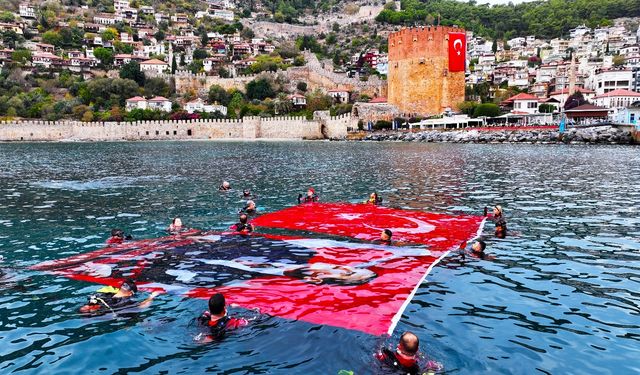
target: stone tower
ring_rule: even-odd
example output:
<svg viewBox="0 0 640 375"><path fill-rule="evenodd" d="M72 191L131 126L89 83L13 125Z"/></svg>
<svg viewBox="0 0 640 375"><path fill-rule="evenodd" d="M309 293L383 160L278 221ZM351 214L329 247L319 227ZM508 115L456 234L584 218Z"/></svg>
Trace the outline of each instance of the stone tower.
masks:
<svg viewBox="0 0 640 375"><path fill-rule="evenodd" d="M425 27L409 28L390 34L388 41L389 58L388 87L388 102L398 107L401 112L408 114L431 115L440 114L447 108L456 109L459 103L464 102L465 92L465 73L466 47L465 30L458 28L435 26Z"/></svg>

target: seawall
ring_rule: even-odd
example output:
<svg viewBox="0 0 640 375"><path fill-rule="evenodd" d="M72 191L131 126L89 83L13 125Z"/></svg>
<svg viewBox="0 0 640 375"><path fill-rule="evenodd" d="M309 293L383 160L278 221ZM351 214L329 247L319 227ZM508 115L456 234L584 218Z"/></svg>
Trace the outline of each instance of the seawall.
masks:
<svg viewBox="0 0 640 375"><path fill-rule="evenodd" d="M602 126L604 127L572 128L561 134L556 130L548 130L540 129L528 130L524 129L516 130L483 131L473 130L441 131L434 130L411 133L407 132L378 132L370 134L361 139L365 141L387 141L453 143L531 143L550 144L554 143L575 144L635 144L631 128L622 127Z"/></svg>
<svg viewBox="0 0 640 375"><path fill-rule="evenodd" d="M0 141L93 141L186 140L235 139L332 139L340 139L346 137L348 127L352 126L354 119L347 114L340 116L315 116L312 121L302 117L278 117L270 118L248 117L238 120L191 120L169 121L103 122L61 121L57 122L41 121L0 122Z"/></svg>

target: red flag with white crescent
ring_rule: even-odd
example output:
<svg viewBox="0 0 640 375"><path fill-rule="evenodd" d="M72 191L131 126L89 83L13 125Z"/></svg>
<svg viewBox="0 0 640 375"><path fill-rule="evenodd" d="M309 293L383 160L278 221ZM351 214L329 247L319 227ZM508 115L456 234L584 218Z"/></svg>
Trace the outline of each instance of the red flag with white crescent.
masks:
<svg viewBox="0 0 640 375"><path fill-rule="evenodd" d="M449 41L448 45L449 53L449 72L456 72L465 71L466 63L466 37L465 33L461 32L449 32Z"/></svg>

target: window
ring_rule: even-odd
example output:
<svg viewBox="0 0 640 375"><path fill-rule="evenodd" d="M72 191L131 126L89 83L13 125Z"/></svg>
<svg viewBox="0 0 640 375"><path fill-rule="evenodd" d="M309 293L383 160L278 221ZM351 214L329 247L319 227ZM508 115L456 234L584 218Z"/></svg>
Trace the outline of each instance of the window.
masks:
<svg viewBox="0 0 640 375"><path fill-rule="evenodd" d="M537 103L533 102L529 102L528 104L528 108L530 109L537 108Z"/></svg>
<svg viewBox="0 0 640 375"><path fill-rule="evenodd" d="M148 136L149 135L149 131L146 131L146 135Z"/></svg>
<svg viewBox="0 0 640 375"><path fill-rule="evenodd" d="M630 115L630 122L631 124L635 124L635 115L636 114L632 113Z"/></svg>
<svg viewBox="0 0 640 375"><path fill-rule="evenodd" d="M157 129L156 131L156 136L160 135L159 134L159 132Z"/></svg>
<svg viewBox="0 0 640 375"><path fill-rule="evenodd" d="M192 130L190 129L187 130L187 135L190 136L192 136Z"/></svg>

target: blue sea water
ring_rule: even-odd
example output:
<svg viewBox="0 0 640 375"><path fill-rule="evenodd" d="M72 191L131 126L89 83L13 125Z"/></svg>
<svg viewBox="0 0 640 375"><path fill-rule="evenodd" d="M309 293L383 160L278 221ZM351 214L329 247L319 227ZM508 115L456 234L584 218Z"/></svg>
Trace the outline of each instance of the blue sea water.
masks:
<svg viewBox="0 0 640 375"><path fill-rule="evenodd" d="M640 155L638 148L617 146L495 145L297 142L154 142L142 143L0 144L0 255L4 256L0 286L0 373L54 374L103 373L337 374L341 368L365 375L382 371L372 355L380 346L394 344L403 330L411 330L421 337L421 349L428 357L442 363L448 373L563 374L635 374L640 372ZM28 270L32 264L100 249L112 227L121 227L138 238L160 237L172 217L179 216L190 226L206 229L224 229L234 222L242 202L238 189L251 188L258 197L259 208L266 213L289 206L309 186L314 186L324 201L363 201L370 191L377 190L392 207L447 213L481 213L485 205L502 204L512 233L504 241L493 238L490 226L485 229L488 256L483 259L452 253L435 267L407 308L392 338L382 338L324 325L266 317L220 341L203 345L193 341L198 332L191 320L206 308L205 302L168 294L159 296L150 309L124 316L82 317L77 311L97 285ZM226 178L238 191L221 195L216 188Z"/></svg>

